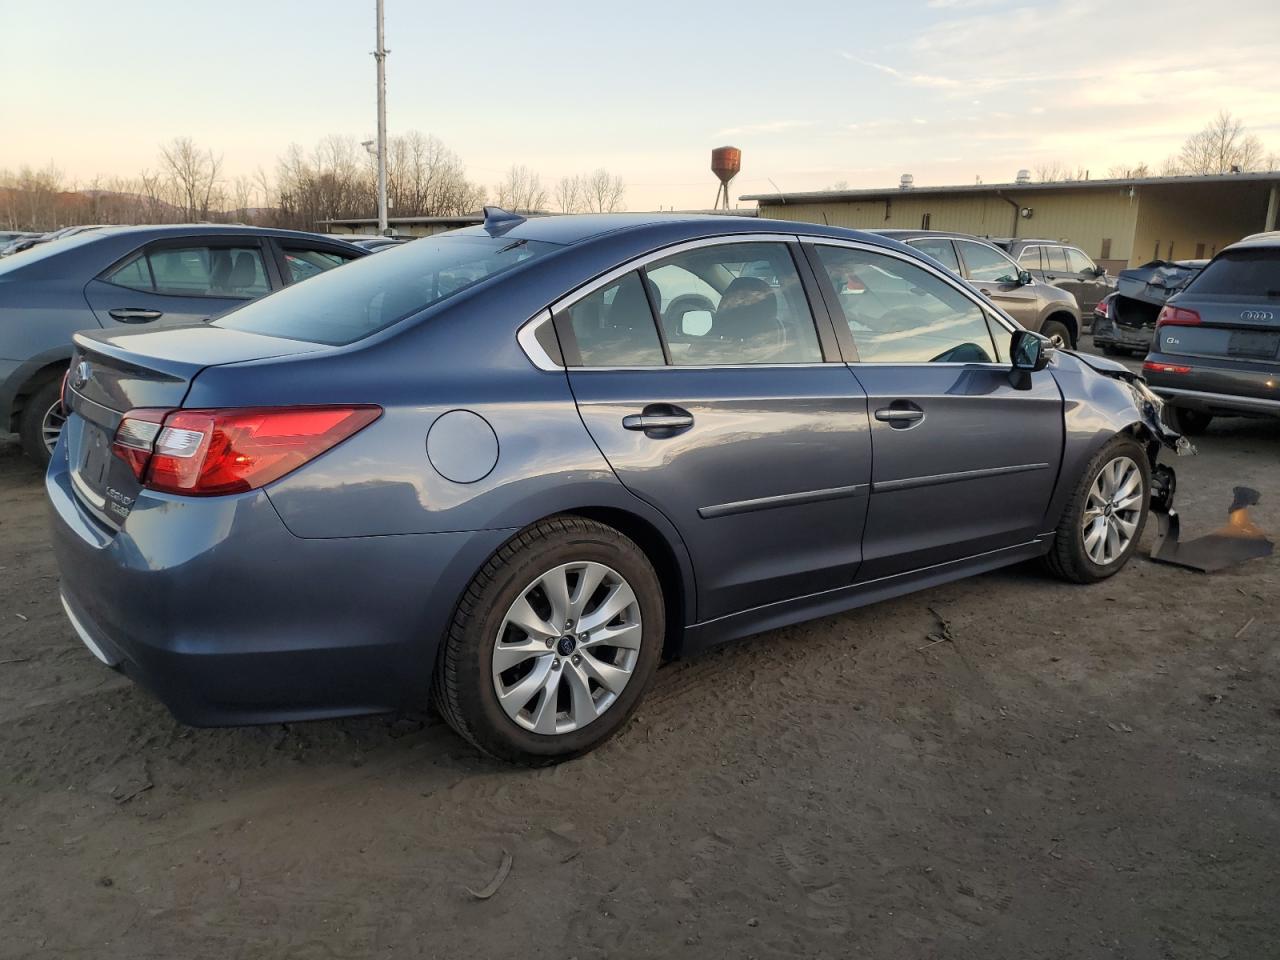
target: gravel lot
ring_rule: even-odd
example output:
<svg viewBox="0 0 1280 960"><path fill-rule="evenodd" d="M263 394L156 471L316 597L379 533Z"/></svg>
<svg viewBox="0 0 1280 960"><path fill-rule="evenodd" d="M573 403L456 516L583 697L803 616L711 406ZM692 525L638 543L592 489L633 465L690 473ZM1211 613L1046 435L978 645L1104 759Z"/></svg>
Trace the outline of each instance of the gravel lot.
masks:
<svg viewBox="0 0 1280 960"><path fill-rule="evenodd" d="M664 668L634 721L602 751L558 768L530 773L482 760L428 714L225 731L179 727L150 697L99 665L74 637L59 607L38 471L0 440L0 912L0 956L170 958L771 956L1161 958L1276 957L1280 946L1280 557L1207 576L1137 560L1119 577L1090 589L1060 584L1030 567L1015 568L757 638ZM1263 492L1253 517L1265 530L1280 534L1280 424L1221 420L1198 443L1202 455L1177 462L1184 530L1194 536L1219 525L1237 482ZM491 900L471 896L495 876L506 851L514 864ZM934 612L950 621L954 641L922 649L937 626Z"/></svg>

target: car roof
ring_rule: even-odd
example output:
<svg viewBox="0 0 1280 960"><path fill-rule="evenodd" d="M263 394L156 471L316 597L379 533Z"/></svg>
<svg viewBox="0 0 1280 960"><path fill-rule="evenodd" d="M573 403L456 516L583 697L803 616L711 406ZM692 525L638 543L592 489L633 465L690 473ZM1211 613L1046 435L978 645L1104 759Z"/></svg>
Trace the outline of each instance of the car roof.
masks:
<svg viewBox="0 0 1280 960"><path fill-rule="evenodd" d="M1223 251L1242 249L1263 249L1280 247L1280 230L1259 233L1248 236L1223 248Z"/></svg>
<svg viewBox="0 0 1280 960"><path fill-rule="evenodd" d="M448 232L456 236L496 236L566 245L622 234L668 234L677 239L721 235L769 233L869 238L868 234L848 229L795 221L763 219L729 215L667 213L636 213L632 214L594 214L539 216L517 221L472 226Z"/></svg>
<svg viewBox="0 0 1280 960"><path fill-rule="evenodd" d="M886 229L874 229L867 232L895 239L930 237L961 239L976 241L990 244L994 242L988 238L958 231L926 230L915 230L900 228L890 228Z"/></svg>
<svg viewBox="0 0 1280 960"><path fill-rule="evenodd" d="M184 224L133 225L115 225L102 227L92 232L96 237L139 235L147 235L154 238L173 236L177 237L194 235L217 236L263 235L314 239L320 238L332 240L320 233L238 224L189 223Z"/></svg>

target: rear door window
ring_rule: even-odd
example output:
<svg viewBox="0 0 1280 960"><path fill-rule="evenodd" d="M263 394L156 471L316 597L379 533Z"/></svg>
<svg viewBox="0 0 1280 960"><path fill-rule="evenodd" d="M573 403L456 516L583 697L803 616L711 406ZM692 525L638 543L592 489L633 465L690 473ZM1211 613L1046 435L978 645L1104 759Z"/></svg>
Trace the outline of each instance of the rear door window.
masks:
<svg viewBox="0 0 1280 960"><path fill-rule="evenodd" d="M166 246L147 249L102 277L107 282L132 289L184 297L257 298L270 290L261 249L257 246L218 246L208 245Z"/></svg>
<svg viewBox="0 0 1280 960"><path fill-rule="evenodd" d="M729 243L692 249L653 264L645 270L653 288L672 365L773 364L823 362L813 317L790 251L784 243Z"/></svg>
<svg viewBox="0 0 1280 960"><path fill-rule="evenodd" d="M1274 248L1260 248L1225 251L1212 260L1187 288L1189 293L1271 301L1280 299L1280 247Z"/></svg>
<svg viewBox="0 0 1280 960"><path fill-rule="evenodd" d="M960 267L955 250L950 239L946 238L929 237L912 239L907 241L909 245L933 258L941 263L954 273L960 276Z"/></svg>
<svg viewBox="0 0 1280 960"><path fill-rule="evenodd" d="M1058 245L1042 247L1044 259L1044 269L1049 272L1059 274L1069 272L1068 263L1064 249Z"/></svg>

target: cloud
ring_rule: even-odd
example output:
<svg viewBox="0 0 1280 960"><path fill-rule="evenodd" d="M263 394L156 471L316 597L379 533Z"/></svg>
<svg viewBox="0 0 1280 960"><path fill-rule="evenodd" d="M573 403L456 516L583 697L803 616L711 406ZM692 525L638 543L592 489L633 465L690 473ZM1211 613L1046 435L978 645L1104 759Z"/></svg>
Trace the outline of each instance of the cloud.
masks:
<svg viewBox="0 0 1280 960"><path fill-rule="evenodd" d="M749 124L725 128L715 132L712 136L719 137L777 133L815 126L814 121L786 120Z"/></svg>
<svg viewBox="0 0 1280 960"><path fill-rule="evenodd" d="M848 61L877 70L893 78L917 87L939 89L949 89L960 86L960 81L949 77L930 74L905 72L892 66L865 59L846 51L840 51L840 55Z"/></svg>

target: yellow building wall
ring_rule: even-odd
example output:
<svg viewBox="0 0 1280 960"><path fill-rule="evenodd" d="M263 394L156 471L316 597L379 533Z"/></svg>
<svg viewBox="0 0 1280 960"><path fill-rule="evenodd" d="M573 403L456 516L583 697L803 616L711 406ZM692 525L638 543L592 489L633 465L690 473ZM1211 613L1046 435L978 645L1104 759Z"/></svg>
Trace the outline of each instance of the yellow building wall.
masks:
<svg viewBox="0 0 1280 960"><path fill-rule="evenodd" d="M1015 206L996 194L914 195L906 192L871 200L783 204L768 200L760 200L760 216L860 229L923 229L924 214L930 214L928 229L964 232L980 236L1009 237L1014 231ZM1015 195L1020 205L1032 208L1031 218L1018 217L1017 235L1071 242L1096 259L1102 259L1103 240L1111 240L1108 260L1129 260L1139 208L1136 198L1129 197L1127 190L1110 188L1096 191L1075 189L1058 193L1037 191Z"/></svg>
<svg viewBox="0 0 1280 960"><path fill-rule="evenodd" d="M1198 256L1211 257L1224 246L1264 229L1269 188L1265 185L1243 183L1226 190L1193 185L1175 189L1167 187L1139 187L1140 214L1131 262L1140 265L1152 259L1186 259Z"/></svg>

